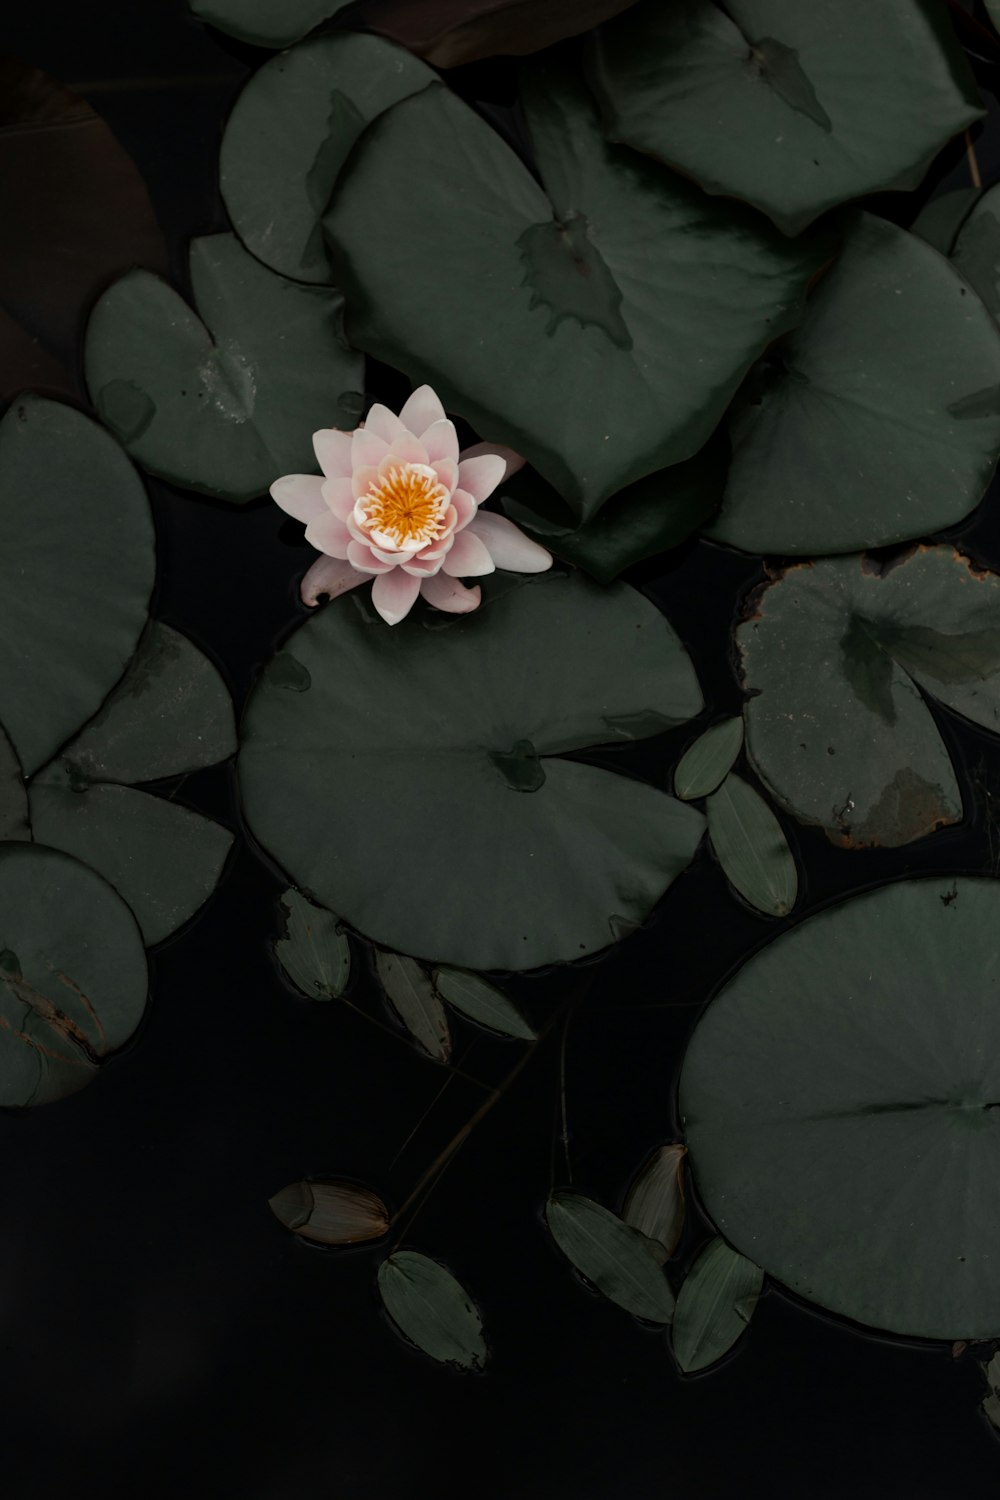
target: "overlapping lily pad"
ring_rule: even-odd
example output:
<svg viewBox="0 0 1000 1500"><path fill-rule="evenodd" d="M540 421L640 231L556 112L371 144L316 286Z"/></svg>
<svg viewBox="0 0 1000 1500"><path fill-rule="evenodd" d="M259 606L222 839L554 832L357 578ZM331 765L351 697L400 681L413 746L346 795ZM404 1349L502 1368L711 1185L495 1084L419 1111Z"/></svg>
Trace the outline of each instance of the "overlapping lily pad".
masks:
<svg viewBox="0 0 1000 1500"><path fill-rule="evenodd" d="M351 342L436 388L447 408L468 419L483 438L514 446L587 520L607 497L660 468L681 462L703 447L754 357L799 317L805 284L832 247L787 241L742 206L708 201L696 188L605 142L593 107L573 70L547 59L526 66L524 102L544 192L518 156L469 108L437 84L387 110L365 133L342 174L325 220L338 279L347 292L347 327Z"/></svg>
<svg viewBox="0 0 1000 1500"><path fill-rule="evenodd" d="M146 1003L147 975L142 939L130 910L112 888L94 871L63 853L24 843L0 845L0 912L2 916L0 959L0 1106L22 1106L46 1103L73 1094L90 1082L107 1056L125 1043L140 1021Z"/></svg>
<svg viewBox="0 0 1000 1500"><path fill-rule="evenodd" d="M694 716L702 702L691 663L666 620L641 596L622 585L604 590L582 579L548 575L489 598L476 612L444 624L416 613L389 631L355 594L326 607L300 627L265 671L249 703L241 735L240 782L251 831L302 888L387 948L473 969L523 969L601 949L642 919L693 855L704 826L701 815L648 785L564 757L589 745L643 738Z"/></svg>
<svg viewBox="0 0 1000 1500"><path fill-rule="evenodd" d="M752 958L706 1009L689 1046L681 1079L680 1102L695 1180L707 1211L733 1246L803 1297L860 1322L896 1333L950 1339L1000 1336L1000 1284L994 1272L1000 1227L1000 978L992 937L1000 921L1000 881L935 879L898 883L817 914Z"/></svg>
<svg viewBox="0 0 1000 1500"><path fill-rule="evenodd" d="M339 171L364 127L382 111L433 81L435 75L423 62L389 42L371 35L340 33L310 41L272 59L250 77L228 120L220 153L220 188L234 226L244 245L264 264L284 275L315 284L333 280L320 222Z"/></svg>
<svg viewBox="0 0 1000 1500"><path fill-rule="evenodd" d="M95 712L123 672L143 628L154 574L154 535L148 501L138 475L114 439L74 408L32 396L22 396L14 401L0 424L0 717L26 775L30 775Z"/></svg>
<svg viewBox="0 0 1000 1500"><path fill-rule="evenodd" d="M5 842L30 838L27 794L20 764L9 738L0 725L0 842Z"/></svg>
<svg viewBox="0 0 1000 1500"><path fill-rule="evenodd" d="M985 113L971 70L938 0L836 0L836 4L786 4L779 0L730 0L723 6L711 0L645 0L599 31L590 56L590 71L612 138L643 150L694 177L706 191L734 196L758 205L787 233L796 234L829 207L878 190L916 188L942 145Z"/></svg>
<svg viewBox="0 0 1000 1500"><path fill-rule="evenodd" d="M192 11L202 20L243 41L266 47L284 47L307 35L312 29L344 7L350 0L189 0Z"/></svg>
<svg viewBox="0 0 1000 1500"><path fill-rule="evenodd" d="M534 52L590 28L627 7L631 0L363 0L360 16L362 23L398 40L439 67L448 68L498 54L521 55Z"/></svg>
<svg viewBox="0 0 1000 1500"><path fill-rule="evenodd" d="M995 319L1000 317L1000 186L995 186L977 199L961 223L952 253L953 263L974 288Z"/></svg>
<svg viewBox="0 0 1000 1500"><path fill-rule="evenodd" d="M729 419L733 453L721 515L708 530L709 536L752 552L786 554L838 553L923 537L961 520L980 501L1000 453L1000 331L966 281L924 240L865 213L858 216L840 260L818 285L801 326L756 368Z"/></svg>
<svg viewBox="0 0 1000 1500"><path fill-rule="evenodd" d="M763 593L755 612L737 631L745 687L752 694L745 708L747 750L759 774L782 804L804 822L821 825L833 838L850 845L902 845L962 816L961 797L949 756L924 695L989 729L1000 730L1000 576L979 571L948 547L920 548L884 572L863 557L832 559L792 568Z"/></svg>
<svg viewBox="0 0 1000 1500"><path fill-rule="evenodd" d="M268 271L228 233L193 240L189 256L196 314L169 285L147 271L135 270L112 285L95 307L86 334L86 380L99 414L130 452L149 472L185 487L238 503L262 495L276 476L316 469L310 435L321 427L357 425L357 393L362 382L362 359L345 345L341 327L342 298L332 289L302 285Z"/></svg>
<svg viewBox="0 0 1000 1500"><path fill-rule="evenodd" d="M67 851L97 869L127 900L140 923L146 943L159 942L190 917L213 891L232 842L230 832L175 800L138 789L135 784L172 777L216 763L235 751L235 729L230 696L216 669L188 639L156 621L150 625L120 686L78 737L32 779L30 790L32 833L38 842Z"/></svg>

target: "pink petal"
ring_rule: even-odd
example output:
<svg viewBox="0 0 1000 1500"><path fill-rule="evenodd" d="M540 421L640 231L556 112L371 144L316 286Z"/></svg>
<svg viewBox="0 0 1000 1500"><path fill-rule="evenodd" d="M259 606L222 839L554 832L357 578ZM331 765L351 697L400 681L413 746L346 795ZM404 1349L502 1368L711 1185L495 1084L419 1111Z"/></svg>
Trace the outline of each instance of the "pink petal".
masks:
<svg viewBox="0 0 1000 1500"><path fill-rule="evenodd" d="M349 478L326 479L322 487L323 500L331 513L345 521L353 510L355 501L352 482Z"/></svg>
<svg viewBox="0 0 1000 1500"><path fill-rule="evenodd" d="M449 578L442 574L438 574L430 578L425 579L421 585L421 592L426 600L435 608L450 613L465 613L477 608L481 600L481 590L479 586L468 588L456 580Z"/></svg>
<svg viewBox="0 0 1000 1500"><path fill-rule="evenodd" d="M413 548L405 549L395 549L381 548L371 542L371 551L374 558L391 566L396 566L410 562L417 554L417 549Z"/></svg>
<svg viewBox="0 0 1000 1500"><path fill-rule="evenodd" d="M418 552L418 559L441 559L453 548L455 538L454 534L449 534Z"/></svg>
<svg viewBox="0 0 1000 1500"><path fill-rule="evenodd" d="M376 466L365 466L355 470L352 480L353 493L357 499L364 495L373 484L379 484L379 474Z"/></svg>
<svg viewBox="0 0 1000 1500"><path fill-rule="evenodd" d="M506 465L506 469L502 479L508 479L525 465L526 460L513 449L505 445L482 442L471 446L463 451L460 456L462 460L491 454L502 457Z"/></svg>
<svg viewBox="0 0 1000 1500"><path fill-rule="evenodd" d="M459 531L465 528L475 517L478 511L477 503L468 492L459 488L454 491L451 498L451 503L456 512L455 530Z"/></svg>
<svg viewBox="0 0 1000 1500"><path fill-rule="evenodd" d="M457 463L459 456L459 449L457 433L453 423L448 420L441 420L432 424L421 436L421 440L427 450L430 464L445 459Z"/></svg>
<svg viewBox="0 0 1000 1500"><path fill-rule="evenodd" d="M310 522L305 531L306 540L319 551L333 558L346 559L351 538L347 527L343 520L326 510L326 513Z"/></svg>
<svg viewBox="0 0 1000 1500"><path fill-rule="evenodd" d="M506 468L506 461L497 454L483 454L461 460L459 464L459 485L481 503L486 500L503 480Z"/></svg>
<svg viewBox="0 0 1000 1500"><path fill-rule="evenodd" d="M351 450L352 434L335 429L322 429L313 434L312 442L317 459L324 474L330 478L349 477L352 471Z"/></svg>
<svg viewBox="0 0 1000 1500"><path fill-rule="evenodd" d="M423 385L413 391L399 413L400 420L409 431L419 437L434 423L445 417L444 409L438 397L429 385Z"/></svg>
<svg viewBox="0 0 1000 1500"><path fill-rule="evenodd" d="M443 485L451 492L458 485L458 464L454 459L448 458L430 460L430 465Z"/></svg>
<svg viewBox="0 0 1000 1500"><path fill-rule="evenodd" d="M388 450L388 445L384 439L363 428L359 428L352 434L351 445L351 457L354 473L363 468L377 467Z"/></svg>
<svg viewBox="0 0 1000 1500"><path fill-rule="evenodd" d="M408 613L420 592L421 580L397 568L376 578L372 590L372 601L376 610L390 626L399 623Z"/></svg>
<svg viewBox="0 0 1000 1500"><path fill-rule="evenodd" d="M302 580L300 587L301 598L307 606L313 607L317 604L320 595L327 595L332 599L367 581L364 574L359 573L346 562L331 557L321 556L311 566Z"/></svg>
<svg viewBox="0 0 1000 1500"><path fill-rule="evenodd" d="M365 430L372 433L390 443L399 435L406 430L405 426L398 417L383 405L376 403L371 408L367 414L364 424Z"/></svg>
<svg viewBox="0 0 1000 1500"><path fill-rule="evenodd" d="M535 573L547 570L552 565L552 556L548 551L526 535L508 518L481 510L463 535L473 535L484 543L495 563L500 568L516 572Z"/></svg>
<svg viewBox="0 0 1000 1500"><path fill-rule="evenodd" d="M358 525L353 513L346 518L345 524L351 537L356 541L363 544L368 545L370 541L368 534Z"/></svg>
<svg viewBox="0 0 1000 1500"><path fill-rule="evenodd" d="M472 532L470 528L455 535L454 543L443 564L444 572L453 577L480 576L493 572L496 568L494 562L486 546Z"/></svg>
<svg viewBox="0 0 1000 1500"><path fill-rule="evenodd" d="M405 571L416 576L425 577L436 574L442 566L441 556L429 556L425 554L418 554L417 556L401 564Z"/></svg>
<svg viewBox="0 0 1000 1500"><path fill-rule="evenodd" d="M364 543L353 540L348 544L347 555L351 566L366 574L382 574L392 570L395 564L386 564L374 558L370 546Z"/></svg>
<svg viewBox="0 0 1000 1500"><path fill-rule="evenodd" d="M307 522L325 513L327 509L322 493L323 480L319 476L297 475L288 475L275 480L270 487L270 494L283 511L300 521Z"/></svg>
<svg viewBox="0 0 1000 1500"><path fill-rule="evenodd" d="M410 463L427 466L428 460L426 448L420 440L408 432L404 432L393 440L379 466L381 473L385 473L388 467L404 465Z"/></svg>

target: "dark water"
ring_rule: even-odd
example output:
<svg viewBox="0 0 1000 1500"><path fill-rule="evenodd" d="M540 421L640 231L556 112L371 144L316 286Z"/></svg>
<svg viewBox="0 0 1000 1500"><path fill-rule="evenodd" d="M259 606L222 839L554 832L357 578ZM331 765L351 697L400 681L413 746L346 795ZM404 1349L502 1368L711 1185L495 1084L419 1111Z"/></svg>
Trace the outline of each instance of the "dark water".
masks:
<svg viewBox="0 0 1000 1500"><path fill-rule="evenodd" d="M92 1088L67 1102L0 1119L0 1398L4 1436L0 1484L7 1500L79 1496L368 1499L615 1500L621 1495L716 1500L739 1496L945 1500L991 1492L1000 1476L1000 1447L976 1409L985 1390L977 1361L936 1345L878 1338L822 1316L772 1287L734 1358L704 1377L678 1378L660 1336L585 1290L546 1239L539 1212L551 1184L558 1048L544 1047L471 1139L414 1222L406 1242L446 1260L477 1296L493 1343L489 1372L473 1379L441 1370L400 1343L385 1324L372 1287L376 1253L330 1253L295 1242L269 1214L267 1198L296 1177L327 1172L371 1181L396 1204L481 1098L459 1080L394 1166L392 1158L441 1085L441 1071L341 1006L300 1003L283 986L268 955L280 879L242 840L210 907L153 957L153 1004L137 1039ZM643 930L602 961L568 1039L567 1090L573 1183L613 1206L648 1149L676 1133L674 1089L683 1047L701 1004L742 957L781 928L739 905L704 851ZM79 87L112 125L145 176L180 275L186 238L227 227L214 185L221 125L256 54L212 37L187 17L182 0L100 1L85 8L39 0L2 22L3 48ZM235 512L151 483L160 546L156 614L193 637L220 664L239 703L275 644L301 617L294 586L310 555L270 503ZM966 823L896 853L843 853L809 830L791 831L805 876L804 909L902 873L995 871L1000 854L1000 749L987 735L938 715L965 776ZM701 542L630 576L667 614L692 651L712 716L738 709L728 630L742 594L762 577L759 564ZM687 732L602 755L665 786ZM182 798L237 828L232 774L223 768L189 778ZM458 85L505 121L512 81L503 67L464 70ZM510 1066L510 1052L466 1029L458 1040L464 1066L495 1080ZM517 992L539 1009L595 972L585 969L517 981ZM1000 565L1000 526L981 510L961 535L978 560ZM993 114L977 144L985 180L1000 170L1000 123ZM935 189L968 183L964 153L956 147L930 178ZM374 984L361 962L351 999L375 1010ZM373 366L369 392L397 400L399 380ZM914 202L888 198L878 208L908 223ZM995 88L1000 68L984 65L981 82Z"/></svg>

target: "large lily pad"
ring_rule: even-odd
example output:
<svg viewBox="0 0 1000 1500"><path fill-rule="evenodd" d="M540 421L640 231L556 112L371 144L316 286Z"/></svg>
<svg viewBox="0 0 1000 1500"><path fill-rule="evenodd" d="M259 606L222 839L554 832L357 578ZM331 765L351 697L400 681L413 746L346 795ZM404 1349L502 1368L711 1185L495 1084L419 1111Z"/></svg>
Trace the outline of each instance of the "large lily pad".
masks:
<svg viewBox="0 0 1000 1500"><path fill-rule="evenodd" d="M626 8L632 0L362 0L360 22L397 40L438 67L449 68L498 54L525 55L584 31Z"/></svg>
<svg viewBox="0 0 1000 1500"><path fill-rule="evenodd" d="M176 776L216 763L236 750L232 700L216 669L189 640L156 621L148 629L124 679L90 725L30 782L32 831L37 841L67 851L96 868L119 892L134 910L147 943L159 942L189 918L213 892L233 839L227 830L176 801L137 789L134 784Z"/></svg>
<svg viewBox="0 0 1000 1500"><path fill-rule="evenodd" d="M91 1081L102 1061L128 1039L140 1021L146 1002L147 974L141 936L129 908L97 873L63 853L26 843L0 845L0 906L3 946L0 952L0 1106L42 1104L72 1094Z"/></svg>
<svg viewBox="0 0 1000 1500"><path fill-rule="evenodd" d="M260 46L277 48L286 46L304 37L315 27L348 4L350 0L189 0L192 12L204 21L241 40Z"/></svg>
<svg viewBox="0 0 1000 1500"><path fill-rule="evenodd" d="M883 189L914 189L945 142L985 113L970 67L937 0L819 0L797 5L781 0L670 0L645 0L599 32L590 56L590 71L612 138L647 152L693 176L707 192L736 196L761 208L787 233L796 234L826 209L847 200Z"/></svg>
<svg viewBox="0 0 1000 1500"><path fill-rule="evenodd" d="M272 59L250 77L228 120L220 153L220 187L233 225L245 246L262 262L281 274L307 282L324 283L333 279L320 223L337 175L364 127L382 111L433 81L435 75L425 64L392 43L371 35L340 33L310 41Z"/></svg>
<svg viewBox="0 0 1000 1500"><path fill-rule="evenodd" d="M22 771L14 748L4 730L0 725L0 842L29 839L30 835L27 794Z"/></svg>
<svg viewBox="0 0 1000 1500"><path fill-rule="evenodd" d="M1000 1335L1000 1282L994 1273L1000 1226L1000 969L984 955L984 935L995 932L1000 916L1000 882L937 879L895 884L821 912L753 957L704 1012L687 1051L679 1100L699 1193L710 1215L733 1246L801 1295L849 1318L898 1333L940 1338L992 1338Z"/></svg>
<svg viewBox="0 0 1000 1500"><path fill-rule="evenodd" d="M299 628L261 678L246 710L239 766L246 815L253 833L302 888L387 948L473 969L523 969L601 949L642 919L691 858L705 826L701 815L648 785L562 757L594 743L643 738L692 717L702 702L691 663L669 625L643 597L623 586L604 590L582 579L548 576L489 598L476 612L447 622L415 614L389 631L354 594L329 605Z"/></svg>
<svg viewBox="0 0 1000 1500"><path fill-rule="evenodd" d="M272 273L249 254L232 234L220 234L192 241L189 264L197 315L167 283L139 269L115 282L96 305L87 329L86 381L100 415L129 451L149 472L183 486L238 503L259 496L281 474L315 470L311 433L338 421L349 427L356 425L354 400L362 377L362 358L346 346L341 331L342 298L333 289L301 285Z"/></svg>
<svg viewBox="0 0 1000 1500"><path fill-rule="evenodd" d="M0 716L26 775L30 775L93 714L122 674L144 626L154 571L154 535L149 505L141 481L117 443L95 423L73 408L30 395L16 399L0 424Z"/></svg>
<svg viewBox="0 0 1000 1500"><path fill-rule="evenodd" d="M733 454L721 515L708 530L709 536L752 552L788 554L839 553L921 537L960 521L979 501L994 470L1000 445L1000 333L980 300L943 257L922 240L882 220L860 214L839 261L817 287L800 327L755 371L730 420Z"/></svg>
<svg viewBox="0 0 1000 1500"><path fill-rule="evenodd" d="M851 845L902 845L962 816L962 802L949 756L923 695L992 730L1000 729L1000 576L979 571L948 547L920 548L885 572L864 558L848 557L792 567L762 594L755 612L737 631L745 687L752 695L745 706L746 748L758 772L781 803L804 822L821 825L836 840Z"/></svg>
<svg viewBox="0 0 1000 1500"><path fill-rule="evenodd" d="M688 458L704 445L754 357L799 316L804 285L823 257L818 244L788 243L741 205L710 202L692 186L603 141L593 106L577 77L548 59L526 67L524 101L545 192L515 153L470 109L437 83L391 108L367 130L342 174L325 220L339 280L347 292L347 328L353 343L436 388L447 408L467 418L484 438L512 445L587 519L608 496L650 473Z"/></svg>

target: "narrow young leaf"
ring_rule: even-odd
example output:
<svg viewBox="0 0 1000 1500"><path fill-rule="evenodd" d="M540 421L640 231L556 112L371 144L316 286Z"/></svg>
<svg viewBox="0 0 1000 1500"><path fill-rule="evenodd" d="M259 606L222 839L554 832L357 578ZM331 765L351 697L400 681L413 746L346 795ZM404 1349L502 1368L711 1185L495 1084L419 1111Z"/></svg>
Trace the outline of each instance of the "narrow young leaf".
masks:
<svg viewBox="0 0 1000 1500"><path fill-rule="evenodd" d="M342 994L349 978L351 958L348 937L339 930L337 917L326 909L315 905L294 889L289 889L279 898L286 913L286 935L275 944L275 952L282 969L295 986L312 999L330 1000Z"/></svg>
<svg viewBox="0 0 1000 1500"><path fill-rule="evenodd" d="M763 1270L732 1249L721 1237L715 1237L700 1254L682 1285L678 1296L671 1337L674 1355L683 1372L690 1373L703 1369L716 1362L731 1349L745 1330L763 1285Z"/></svg>
<svg viewBox="0 0 1000 1500"><path fill-rule="evenodd" d="M706 806L710 840L727 879L749 903L767 915L778 917L786 915L794 905L797 894L798 876L794 858L778 820L759 794L734 773L730 773L719 789L708 798Z"/></svg>
<svg viewBox="0 0 1000 1500"><path fill-rule="evenodd" d="M629 1188L622 1215L624 1222L645 1236L656 1259L661 1265L674 1253L683 1228L685 1212L683 1180L683 1162L688 1150L685 1145L671 1144L658 1148L639 1171Z"/></svg>
<svg viewBox="0 0 1000 1500"><path fill-rule="evenodd" d="M443 967L434 970L433 983L438 994L453 1007L469 1018L494 1031L509 1037L526 1040L535 1040L536 1033L510 999L500 990L477 975L463 970Z"/></svg>
<svg viewBox="0 0 1000 1500"><path fill-rule="evenodd" d="M674 779L675 796L683 800L691 800L705 796L715 791L725 778L737 758L743 743L743 716L737 716L715 724L703 732L688 748L677 767Z"/></svg>
<svg viewBox="0 0 1000 1500"><path fill-rule="evenodd" d="M447 1063L451 1055L452 1043L447 1015L427 972L412 958L376 948L375 957L377 974L392 1007L401 1021L421 1048L439 1062Z"/></svg>
<svg viewBox="0 0 1000 1500"><path fill-rule="evenodd" d="M642 1235L593 1200L572 1192L560 1191L551 1196L546 1207L546 1221L555 1241L573 1265L608 1298L635 1315L656 1323L669 1323L673 1317L674 1298L665 1276L651 1255Z"/></svg>
<svg viewBox="0 0 1000 1500"><path fill-rule="evenodd" d="M378 1275L379 1294L390 1318L402 1335L435 1360L477 1370L483 1368L487 1355L480 1314L459 1281L439 1263L417 1252L397 1251L380 1265Z"/></svg>

